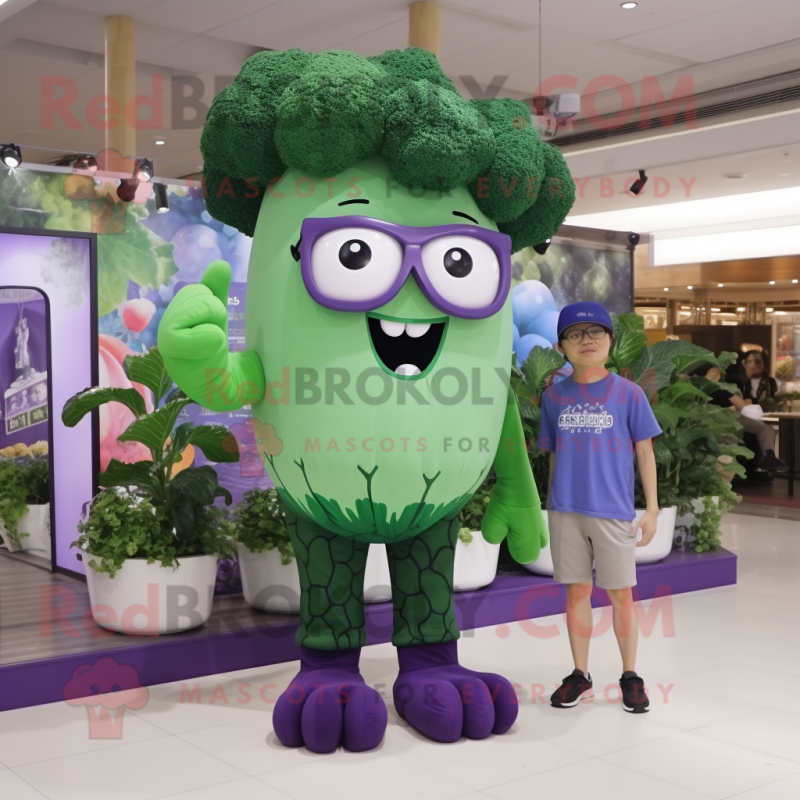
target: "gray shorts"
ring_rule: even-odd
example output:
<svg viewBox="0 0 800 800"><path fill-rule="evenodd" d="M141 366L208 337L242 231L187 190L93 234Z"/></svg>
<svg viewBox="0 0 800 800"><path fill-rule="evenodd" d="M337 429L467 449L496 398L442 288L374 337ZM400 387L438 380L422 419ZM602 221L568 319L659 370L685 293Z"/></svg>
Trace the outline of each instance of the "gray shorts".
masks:
<svg viewBox="0 0 800 800"><path fill-rule="evenodd" d="M588 516L576 513L548 510L551 554L554 566L554 579L561 583L591 583L593 562L596 570L596 586L605 589L618 589L636 585L636 565L635 561L636 529L633 522Z"/></svg>

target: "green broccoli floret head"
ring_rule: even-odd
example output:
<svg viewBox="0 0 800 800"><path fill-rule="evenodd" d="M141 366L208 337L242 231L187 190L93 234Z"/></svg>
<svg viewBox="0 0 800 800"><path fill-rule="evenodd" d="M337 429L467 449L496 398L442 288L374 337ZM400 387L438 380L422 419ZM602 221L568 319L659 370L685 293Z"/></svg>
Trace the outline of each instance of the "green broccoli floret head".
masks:
<svg viewBox="0 0 800 800"><path fill-rule="evenodd" d="M314 55L297 49L260 52L246 61L234 82L213 100L201 139L208 210L215 218L252 236L266 188L290 167L304 170L311 177L331 177L370 156L381 155L397 182L410 188L448 191L461 185L468 188L480 209L511 237L514 250L542 242L557 231L575 200L575 186L560 150L541 141L524 102L511 99L465 101L442 71L436 57L425 49L411 48L366 58L349 51L329 51Z"/></svg>

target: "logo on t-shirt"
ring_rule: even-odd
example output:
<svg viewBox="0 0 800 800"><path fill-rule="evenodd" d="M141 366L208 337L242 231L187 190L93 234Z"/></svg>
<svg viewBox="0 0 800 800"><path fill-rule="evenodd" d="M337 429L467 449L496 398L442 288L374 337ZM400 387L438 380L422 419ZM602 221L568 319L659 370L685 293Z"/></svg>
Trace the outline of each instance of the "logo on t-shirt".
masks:
<svg viewBox="0 0 800 800"><path fill-rule="evenodd" d="M558 418L558 425L560 429L567 430L571 433L592 432L599 434L605 429L613 427L614 421L613 415L606 411L604 405L600 403L593 405L587 403L583 405L579 404L565 408Z"/></svg>

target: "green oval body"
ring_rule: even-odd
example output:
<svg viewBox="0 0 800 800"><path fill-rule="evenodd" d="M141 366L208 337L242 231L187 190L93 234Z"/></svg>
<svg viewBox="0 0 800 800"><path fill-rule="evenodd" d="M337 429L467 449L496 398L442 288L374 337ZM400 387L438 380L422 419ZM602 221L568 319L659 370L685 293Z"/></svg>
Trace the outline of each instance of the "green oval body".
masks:
<svg viewBox="0 0 800 800"><path fill-rule="evenodd" d="M510 298L496 315L480 321L446 316L429 303L411 275L396 297L372 313L327 310L315 302L306 290L299 265L289 249L298 242L305 217L366 216L410 226L432 226L464 222L454 211L474 217L484 227L496 230L495 224L481 213L465 187L444 194L410 190L394 182L381 158L373 157L328 180L313 180L291 169L263 200L254 237L248 276L246 328L247 348L259 354L268 383L265 398L252 406L269 473L284 501L295 513L310 518L328 530L366 542L393 542L412 537L460 508L485 477L494 459L506 406L512 343ZM444 326L439 348L430 365L415 377L399 376L382 363L370 330L369 316L407 323L431 323ZM366 203L340 204L352 199L370 200Z"/></svg>

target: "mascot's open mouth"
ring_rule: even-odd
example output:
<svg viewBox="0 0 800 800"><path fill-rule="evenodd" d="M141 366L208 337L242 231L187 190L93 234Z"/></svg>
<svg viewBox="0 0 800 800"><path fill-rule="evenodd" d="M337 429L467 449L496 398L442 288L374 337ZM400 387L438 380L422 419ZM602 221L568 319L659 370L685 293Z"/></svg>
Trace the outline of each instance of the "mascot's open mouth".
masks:
<svg viewBox="0 0 800 800"><path fill-rule="evenodd" d="M367 315L367 321L373 350L377 358L388 371L397 377L410 378L422 377L429 371L440 352L444 337L447 320L433 322L390 319Z"/></svg>

